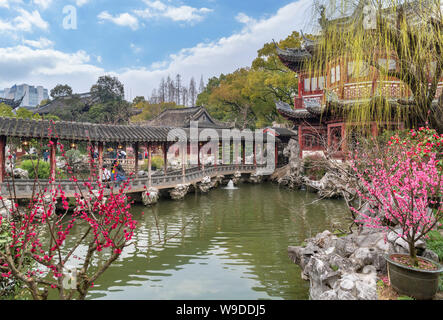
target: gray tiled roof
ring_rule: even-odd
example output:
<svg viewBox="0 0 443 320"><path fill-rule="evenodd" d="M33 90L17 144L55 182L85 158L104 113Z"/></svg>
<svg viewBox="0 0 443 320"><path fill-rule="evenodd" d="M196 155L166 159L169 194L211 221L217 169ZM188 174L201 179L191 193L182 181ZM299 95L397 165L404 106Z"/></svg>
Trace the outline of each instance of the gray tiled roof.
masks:
<svg viewBox="0 0 443 320"><path fill-rule="evenodd" d="M191 139L190 128L158 127L154 127L146 125L116 125L98 124L74 122L28 119L0 117L0 136L23 138L33 138L37 139L56 138L63 140L74 141L108 142L131 143L162 142L173 142L178 140L178 138L171 140L168 136L174 129L178 129L178 133L183 139L185 134L188 141ZM220 138L223 138L222 129L218 128L213 130L215 130ZM211 137L201 136L199 135L200 141L209 141ZM199 128L199 134L206 128ZM267 137L264 137L265 142Z"/></svg>

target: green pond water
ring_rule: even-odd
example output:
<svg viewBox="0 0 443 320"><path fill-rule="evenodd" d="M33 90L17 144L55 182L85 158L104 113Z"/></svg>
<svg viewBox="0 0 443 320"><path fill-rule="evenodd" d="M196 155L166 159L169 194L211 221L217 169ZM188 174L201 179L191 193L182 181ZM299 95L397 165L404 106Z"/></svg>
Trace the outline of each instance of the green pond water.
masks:
<svg viewBox="0 0 443 320"><path fill-rule="evenodd" d="M155 207L134 206L133 211L134 217L139 223L134 239L134 244L127 248L122 255L99 279L89 293L88 299L210 300L241 299L247 300L266 299L308 299L309 283L300 279L301 269L288 259L287 246L300 245L304 239L337 225L346 226L347 210L341 200L317 200L317 195L303 191L290 191L271 184L253 185L243 184L236 190L215 189L208 194L190 194L182 201L161 200ZM76 238L82 235L82 227L76 227L73 231Z"/></svg>

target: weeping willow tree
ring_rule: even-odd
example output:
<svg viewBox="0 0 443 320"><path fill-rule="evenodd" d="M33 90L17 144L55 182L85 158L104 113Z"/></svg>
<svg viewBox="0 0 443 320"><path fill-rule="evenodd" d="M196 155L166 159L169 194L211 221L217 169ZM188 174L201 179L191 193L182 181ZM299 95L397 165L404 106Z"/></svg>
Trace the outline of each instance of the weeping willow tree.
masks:
<svg viewBox="0 0 443 320"><path fill-rule="evenodd" d="M337 78L337 86L327 93L328 107L335 106L334 101L344 94L345 86L339 84L339 80L345 79L349 82L362 83L366 82L368 90L359 93L358 99L351 103L341 104L337 110L351 123L366 123L373 121L379 123L397 121L412 126L427 123L432 127L443 133L443 95L439 95L439 83L443 77L442 36L443 26L441 0L418 0L414 1L388 0L319 0L315 5L322 33L313 41L315 49L312 59L306 61L305 70L314 75L320 76L327 74L330 82L332 76ZM343 66L341 70L334 69L335 64Z"/></svg>

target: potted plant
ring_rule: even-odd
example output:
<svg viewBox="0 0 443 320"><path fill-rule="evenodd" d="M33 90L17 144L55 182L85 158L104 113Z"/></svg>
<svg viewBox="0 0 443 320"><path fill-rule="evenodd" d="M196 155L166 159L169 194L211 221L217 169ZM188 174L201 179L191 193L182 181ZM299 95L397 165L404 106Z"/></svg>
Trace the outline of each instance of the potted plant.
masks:
<svg viewBox="0 0 443 320"><path fill-rule="evenodd" d="M381 153L374 152L379 156L372 157L357 153L351 165L354 169L361 183L361 188L357 191L362 198L368 201L375 210L371 210L371 214L367 215L354 209L362 218L358 221L370 227L377 228L383 228L387 231L391 231L408 244L409 255L391 254L386 257L389 277L392 287L400 293L419 299L432 299L438 289L438 282L439 274L443 272L442 266L434 261L418 256L416 246L417 242L424 239L430 231L434 229L443 217L442 202L443 183L440 157L442 153L439 149L443 144L443 137L428 129L422 128L418 132L412 129L404 140L394 135ZM415 137L422 135L426 137L425 131L429 131L435 141L430 143L427 138L418 143Z"/></svg>

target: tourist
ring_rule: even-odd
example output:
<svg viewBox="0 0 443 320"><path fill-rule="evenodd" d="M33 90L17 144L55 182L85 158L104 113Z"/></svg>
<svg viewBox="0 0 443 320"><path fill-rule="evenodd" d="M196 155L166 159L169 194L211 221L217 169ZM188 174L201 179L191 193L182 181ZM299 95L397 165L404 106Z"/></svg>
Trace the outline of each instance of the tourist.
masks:
<svg viewBox="0 0 443 320"><path fill-rule="evenodd" d="M122 166L121 165L120 163L117 167L117 172L116 179L117 183L119 183L126 180L125 173L125 172Z"/></svg>
<svg viewBox="0 0 443 320"><path fill-rule="evenodd" d="M111 180L112 182L116 181L117 175L117 168L119 165L119 164L118 160L114 160L113 163L111 173Z"/></svg>
<svg viewBox="0 0 443 320"><path fill-rule="evenodd" d="M43 152L43 156L44 162L48 162L49 158L49 154L48 150L46 150Z"/></svg>
<svg viewBox="0 0 443 320"><path fill-rule="evenodd" d="M103 181L107 182L111 180L111 173L109 169L108 170L107 165L104 165L103 168Z"/></svg>

